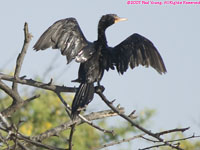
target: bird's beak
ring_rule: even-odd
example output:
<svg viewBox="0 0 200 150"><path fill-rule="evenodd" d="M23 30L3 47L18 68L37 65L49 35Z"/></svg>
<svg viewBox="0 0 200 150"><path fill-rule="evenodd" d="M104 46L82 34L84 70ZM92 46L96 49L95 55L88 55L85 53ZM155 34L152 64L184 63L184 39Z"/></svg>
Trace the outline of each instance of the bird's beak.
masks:
<svg viewBox="0 0 200 150"><path fill-rule="evenodd" d="M119 17L115 18L115 23L122 21L125 21L129 19L125 18L122 18Z"/></svg>

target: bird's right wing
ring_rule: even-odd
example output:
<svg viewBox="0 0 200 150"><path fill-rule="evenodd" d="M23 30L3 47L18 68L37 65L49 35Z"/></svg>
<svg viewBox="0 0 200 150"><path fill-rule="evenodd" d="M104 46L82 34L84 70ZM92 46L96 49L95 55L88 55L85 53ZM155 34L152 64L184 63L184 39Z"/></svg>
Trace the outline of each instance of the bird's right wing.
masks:
<svg viewBox="0 0 200 150"><path fill-rule="evenodd" d="M75 57L81 53L82 48L86 47L89 43L84 36L75 18L66 18L68 19L63 19L56 22L51 26L44 32L36 43L33 48L37 51L40 50L44 50L50 47L51 47L54 49L60 49L63 56L64 55L65 55L67 59L67 62L70 63Z"/></svg>

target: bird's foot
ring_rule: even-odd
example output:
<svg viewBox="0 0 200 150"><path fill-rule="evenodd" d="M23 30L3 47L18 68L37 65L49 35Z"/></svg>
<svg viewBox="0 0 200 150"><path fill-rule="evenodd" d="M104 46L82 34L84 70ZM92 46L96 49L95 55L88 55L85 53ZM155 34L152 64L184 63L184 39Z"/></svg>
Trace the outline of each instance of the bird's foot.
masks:
<svg viewBox="0 0 200 150"><path fill-rule="evenodd" d="M105 89L104 86L100 85L99 85L95 87L95 91L98 92L103 93Z"/></svg>

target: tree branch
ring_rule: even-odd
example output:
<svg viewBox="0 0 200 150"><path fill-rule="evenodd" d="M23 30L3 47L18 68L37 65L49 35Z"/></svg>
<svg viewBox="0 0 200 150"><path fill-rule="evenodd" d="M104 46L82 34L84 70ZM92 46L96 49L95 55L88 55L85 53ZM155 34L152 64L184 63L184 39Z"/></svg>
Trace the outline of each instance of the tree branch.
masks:
<svg viewBox="0 0 200 150"><path fill-rule="evenodd" d="M20 54L19 54L17 59L15 71L14 76L15 80L16 79L18 78L20 73L23 61L28 48L29 44L31 40L32 36L29 32L28 29L28 25L25 21L24 28L24 35L25 37L23 47ZM12 88L15 92L19 92L17 90L17 82L13 82Z"/></svg>
<svg viewBox="0 0 200 150"><path fill-rule="evenodd" d="M138 150L145 150L149 149L163 147L168 145L165 144L157 144L159 145L155 145L148 147L140 149ZM183 150L182 148L181 150ZM177 149L177 148L176 147L176 149Z"/></svg>
<svg viewBox="0 0 200 150"><path fill-rule="evenodd" d="M123 113L118 112L117 108L108 100L107 99L104 95L101 90L96 90L96 92L107 105L109 107L120 116L126 120L133 126L142 131L148 135L158 140L160 142L165 144L163 145L165 145L178 150L184 150L178 146L176 146L164 141L164 139L160 138L160 136L157 132L156 134L151 132L152 131L149 131L142 127L136 123L129 117Z"/></svg>
<svg viewBox="0 0 200 150"><path fill-rule="evenodd" d="M194 135L184 138L183 138L172 140L166 141L169 142L173 142L182 141L193 138L200 138L200 136L196 136L193 134Z"/></svg>
<svg viewBox="0 0 200 150"><path fill-rule="evenodd" d="M0 80L0 89L1 89L7 94L15 101L19 101L19 102L23 101L23 98L22 100L18 93L14 91L3 82Z"/></svg>
<svg viewBox="0 0 200 150"><path fill-rule="evenodd" d="M73 132L74 134L76 124L73 124L71 127L71 129L69 139L69 150L72 150L73 145L72 141L73 137Z"/></svg>
<svg viewBox="0 0 200 150"><path fill-rule="evenodd" d="M12 114L21 107L23 106L34 99L38 98L39 96L40 95L33 96L35 97L30 98L26 101L25 101L20 97L18 93L14 91L0 80L0 89L1 89L6 93L14 100L18 102L19 103L12 103L9 107L5 109L1 112L3 116L7 116L6 117L11 115Z"/></svg>
<svg viewBox="0 0 200 150"><path fill-rule="evenodd" d="M174 132L182 132L182 133L189 129L191 127L186 127L188 128L178 128L165 131L160 132L158 133L154 133L158 136L162 136L160 135L168 134Z"/></svg>
<svg viewBox="0 0 200 150"><path fill-rule="evenodd" d="M17 138L21 139L19 140L23 140L27 142L37 146L40 147L51 150L66 150L68 149L59 148L52 146L44 144L43 143L32 140L29 139L21 136Z"/></svg>
<svg viewBox="0 0 200 150"><path fill-rule="evenodd" d="M104 133L107 133L114 134L114 131L112 131L106 130L96 125L92 122L88 120L80 114L78 114L78 117L83 121L93 127ZM70 111L71 113L71 108L67 103L62 97L61 94L56 92L57 95L66 108L65 109L71 119Z"/></svg>
<svg viewBox="0 0 200 150"><path fill-rule="evenodd" d="M31 86L43 89L49 90L54 92L56 91L60 93L61 92L74 92L72 93L76 92L76 88L72 87L61 86L49 84L50 83L44 83L36 81L32 79L24 79L25 77L23 76L22 78L18 78L16 79L12 76L1 73L0 74L0 79L12 82L16 82L22 84Z"/></svg>
<svg viewBox="0 0 200 150"><path fill-rule="evenodd" d="M19 95L17 92L15 92L9 87L0 80L0 89L1 89L10 96L13 100L13 102L16 101L14 102L19 102L17 103L12 103L6 110L5 108L2 112L1 111L2 115L7 116L11 115L13 113L19 108L23 105L23 100Z"/></svg>
<svg viewBox="0 0 200 150"><path fill-rule="evenodd" d="M112 142L107 144L103 144L103 145L97 148L91 149L93 150L97 150L112 146L120 144L125 142L129 142L138 138L140 138L146 134L139 134L141 135L134 136L130 138L124 139L117 141Z"/></svg>
<svg viewBox="0 0 200 150"><path fill-rule="evenodd" d="M24 101L20 96L18 92L17 83L18 82L14 82L19 78L19 76L23 62L25 55L29 45L30 41L32 37L28 30L28 25L26 22L24 25L24 35L25 37L23 47L20 54L19 54L16 62L16 66L14 75L13 79L12 89L5 84L0 80L0 88L12 98L13 100L12 104L6 109L2 111L2 114L6 116L8 116L15 112L18 108L22 107L23 105L31 100L35 99L35 97L34 97L29 100L25 102Z"/></svg>
<svg viewBox="0 0 200 150"><path fill-rule="evenodd" d="M77 124L75 125L79 125L85 122L79 118L75 119L77 120L71 121L71 120L52 129L48 130L47 131L43 133L38 135L31 138L32 139L36 141L41 141L45 139L50 137L51 136L59 135L60 133L61 132L68 129L75 123ZM103 118L116 116L119 115L111 110L106 110L104 111L100 111L95 113L91 113L87 115L86 115L83 117L90 121L93 120L101 119ZM120 112L124 110L122 109L118 110L120 111Z"/></svg>

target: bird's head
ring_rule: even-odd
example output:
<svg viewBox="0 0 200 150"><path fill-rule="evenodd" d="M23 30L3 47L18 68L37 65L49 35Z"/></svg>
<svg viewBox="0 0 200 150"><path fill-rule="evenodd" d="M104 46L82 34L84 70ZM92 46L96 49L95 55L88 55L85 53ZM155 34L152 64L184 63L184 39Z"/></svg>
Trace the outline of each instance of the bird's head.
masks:
<svg viewBox="0 0 200 150"><path fill-rule="evenodd" d="M108 15L103 15L100 20L99 23L99 27L105 29L110 26L118 22L128 20L125 18L121 18L119 17L115 14L106 14Z"/></svg>

